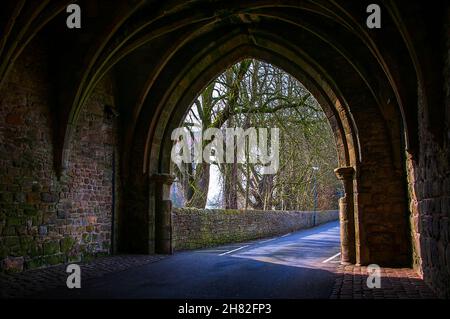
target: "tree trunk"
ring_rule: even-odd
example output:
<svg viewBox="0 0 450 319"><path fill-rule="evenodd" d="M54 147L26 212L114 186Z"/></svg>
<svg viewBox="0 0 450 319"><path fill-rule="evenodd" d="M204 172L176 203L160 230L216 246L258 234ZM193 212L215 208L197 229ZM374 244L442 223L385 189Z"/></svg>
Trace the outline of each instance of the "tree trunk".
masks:
<svg viewBox="0 0 450 319"><path fill-rule="evenodd" d="M207 203L207 198L209 186L210 174L210 164L205 162L201 162L196 168L195 177L190 185L193 190L193 194L189 201L185 205L189 207L201 208L205 208Z"/></svg>
<svg viewBox="0 0 450 319"><path fill-rule="evenodd" d="M227 179L225 185L225 208L228 209L237 209L238 207L238 196L237 191L238 173L238 169L237 165L239 165L235 162L231 164L227 164L227 173L225 178Z"/></svg>

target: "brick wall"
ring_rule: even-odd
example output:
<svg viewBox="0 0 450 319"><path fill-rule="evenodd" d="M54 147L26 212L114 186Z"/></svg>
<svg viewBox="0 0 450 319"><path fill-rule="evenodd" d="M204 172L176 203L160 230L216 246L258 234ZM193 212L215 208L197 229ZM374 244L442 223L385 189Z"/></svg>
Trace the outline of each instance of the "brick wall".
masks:
<svg viewBox="0 0 450 319"><path fill-rule="evenodd" d="M302 229L309 228L330 221L338 219L339 215L338 211L303 212L287 211L257 211L227 210L215 209L209 210L205 209L185 208L175 208L172 215L173 223L173 242L175 250L192 249L217 245L227 243L238 242L284 234Z"/></svg>
<svg viewBox="0 0 450 319"><path fill-rule="evenodd" d="M35 40L15 64L15 68L0 92L0 270L17 271L81 259L90 256L109 253L110 249L112 194L112 156L114 148L114 120L105 114L103 105L113 103L110 93L111 89L106 81L100 85L83 110L80 116L71 148L69 166L58 180L53 166L52 129L55 120L50 97L55 95L48 73L48 58L44 43Z"/></svg>

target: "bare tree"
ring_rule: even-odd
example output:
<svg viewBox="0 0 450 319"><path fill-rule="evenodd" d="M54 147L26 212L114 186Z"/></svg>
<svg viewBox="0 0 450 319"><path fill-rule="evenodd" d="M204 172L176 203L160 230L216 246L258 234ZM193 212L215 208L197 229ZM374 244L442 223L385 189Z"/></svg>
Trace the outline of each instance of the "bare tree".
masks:
<svg viewBox="0 0 450 319"><path fill-rule="evenodd" d="M322 193L328 193L322 199L322 207L330 207L336 203L331 195L339 186L332 171L336 164L336 152L333 137L325 116L318 103L306 89L294 78L285 72L267 63L256 60L245 60L228 69L211 83L197 98L187 116L184 125L190 130L196 125L203 129L212 128L241 127L245 129L251 127L276 127L280 129L280 168L276 174L262 175L262 165L251 163L215 163L220 171L222 184L223 206L227 208L276 209L291 210L310 209L312 205L312 194L313 166L321 167L315 178ZM210 163L185 164L182 171L178 171L187 206L203 208L207 203L210 180Z"/></svg>

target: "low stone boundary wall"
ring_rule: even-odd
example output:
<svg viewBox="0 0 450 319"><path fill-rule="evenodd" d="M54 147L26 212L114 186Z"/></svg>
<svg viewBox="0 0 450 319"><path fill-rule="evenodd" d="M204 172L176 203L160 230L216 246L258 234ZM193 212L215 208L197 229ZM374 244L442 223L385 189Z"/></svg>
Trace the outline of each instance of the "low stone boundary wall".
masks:
<svg viewBox="0 0 450 319"><path fill-rule="evenodd" d="M172 213L173 227L173 246L175 250L193 249L214 246L227 243L239 242L285 234L291 232L316 226L334 220L338 220L339 216L338 210L322 211L315 212L309 211L271 211L208 209L182 208L174 208Z"/></svg>

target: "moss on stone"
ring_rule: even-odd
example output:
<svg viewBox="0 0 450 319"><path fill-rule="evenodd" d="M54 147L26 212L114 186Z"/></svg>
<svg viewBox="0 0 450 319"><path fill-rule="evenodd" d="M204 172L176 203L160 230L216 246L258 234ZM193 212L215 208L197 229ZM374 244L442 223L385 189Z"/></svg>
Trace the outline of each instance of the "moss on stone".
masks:
<svg viewBox="0 0 450 319"><path fill-rule="evenodd" d="M4 245L0 245L0 258L2 258L2 259L6 257L6 255L7 257L9 253L9 249L8 247Z"/></svg>
<svg viewBox="0 0 450 319"><path fill-rule="evenodd" d="M38 243L34 243L29 247L28 252L31 257L36 257L42 255L42 250L43 252L42 245Z"/></svg>
<svg viewBox="0 0 450 319"><path fill-rule="evenodd" d="M82 256L79 254L75 255L69 255L67 258L67 262L71 263L78 262L82 261Z"/></svg>
<svg viewBox="0 0 450 319"><path fill-rule="evenodd" d="M27 261L26 262L26 268L29 269L39 268L40 267L45 266L45 260L43 258L39 257L40 258L34 258Z"/></svg>
<svg viewBox="0 0 450 319"><path fill-rule="evenodd" d="M43 251L44 255L52 255L60 252L60 245L58 240L53 240L51 241L45 242L43 245Z"/></svg>
<svg viewBox="0 0 450 319"><path fill-rule="evenodd" d="M36 216L38 211L35 207L31 206L28 206L24 208L24 214L28 216Z"/></svg>
<svg viewBox="0 0 450 319"><path fill-rule="evenodd" d="M43 258L43 260L44 264L49 265L54 265L64 263L66 259L65 255L61 254L54 254L56 255L47 256Z"/></svg>
<svg viewBox="0 0 450 319"><path fill-rule="evenodd" d="M82 236L82 240L85 244L86 243L90 242L91 237L89 233L84 233Z"/></svg>
<svg viewBox="0 0 450 319"><path fill-rule="evenodd" d="M66 237L62 239L60 243L61 251L61 252L66 253L70 251L74 245L76 241L72 238L70 237Z"/></svg>
<svg viewBox="0 0 450 319"><path fill-rule="evenodd" d="M19 226L23 224L24 222L22 218L16 217L10 217L8 218L7 219L7 225L10 226Z"/></svg>

